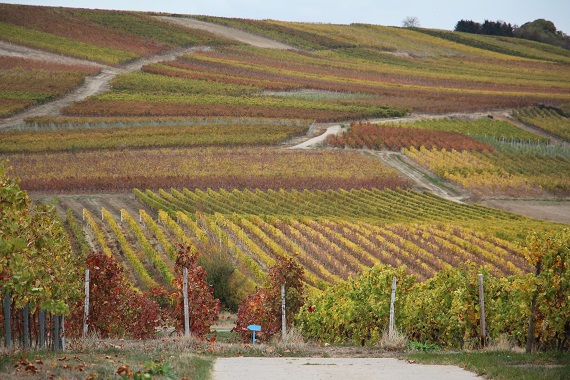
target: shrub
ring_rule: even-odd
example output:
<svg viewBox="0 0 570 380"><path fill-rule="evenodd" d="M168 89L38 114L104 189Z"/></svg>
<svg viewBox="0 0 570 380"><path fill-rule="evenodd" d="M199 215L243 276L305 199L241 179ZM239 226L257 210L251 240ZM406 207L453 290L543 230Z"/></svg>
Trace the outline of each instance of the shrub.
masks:
<svg viewBox="0 0 570 380"><path fill-rule="evenodd" d="M183 331L184 325L183 271L183 268L188 268L188 299L190 322L190 329L193 334L201 337L210 332L210 327L218 318L218 314L220 310L220 301L214 298L212 287L207 284L206 279L206 273L203 267L197 265L198 254L192 252L190 246L178 245L176 265L176 271L177 277L174 281L174 285L177 291L174 295L175 303L175 314L178 329Z"/></svg>
<svg viewBox="0 0 570 380"><path fill-rule="evenodd" d="M88 324L90 332L102 338L113 337L126 337L138 339L144 339L153 337L157 326L160 322L160 306L146 295L135 291L130 285L124 274L122 265L113 258L101 252L92 252L87 256L86 265L90 270L90 291ZM71 313L67 327L68 334L72 336L81 336L84 308L84 300L77 302Z"/></svg>
<svg viewBox="0 0 570 380"><path fill-rule="evenodd" d="M414 277L406 275L405 269L378 264L368 270L359 277L329 288L322 293L309 299L299 314L298 319L299 325L305 336L322 342L339 343L352 343L364 345L376 344L380 339L382 331L388 328L392 281L394 276L398 278L396 325L402 320L400 310L404 307L410 290L415 280Z"/></svg>
<svg viewBox="0 0 570 380"><path fill-rule="evenodd" d="M264 287L249 295L240 306L238 310L238 317L234 331L239 333L243 341L249 341L251 333L246 327L252 324L261 325L261 331L256 337L263 341L267 341L274 335L281 331L282 310L281 309L281 285L284 284L286 291L285 295L286 305L286 325L291 327L295 316L304 303L304 288L302 280L303 274L303 270L294 258L281 258L276 265L269 270L268 280Z"/></svg>

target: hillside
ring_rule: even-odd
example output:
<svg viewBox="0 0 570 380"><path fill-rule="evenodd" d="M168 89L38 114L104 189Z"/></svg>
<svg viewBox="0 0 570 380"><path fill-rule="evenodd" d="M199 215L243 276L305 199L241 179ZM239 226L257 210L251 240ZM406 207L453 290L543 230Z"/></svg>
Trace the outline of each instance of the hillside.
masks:
<svg viewBox="0 0 570 380"><path fill-rule="evenodd" d="M421 282L466 260L490 267L493 274L503 276L529 272L520 247L529 231L554 232L569 225L570 171L569 122L564 110L570 102L570 54L564 50L536 42L424 29L408 29L361 24L343 25L301 23L0 4L0 161L8 160L8 174L21 178L21 186L42 203L55 202L62 216L69 208L76 219L86 217L83 227L91 249L108 250L121 260L137 287L147 291L150 278L168 288L176 243L185 242L204 254L221 254L235 265L240 296L262 283L268 269L281 257L294 256L307 270L304 281L313 291L344 280L377 263L406 267ZM547 206L518 208L512 205L521 199ZM477 202L511 208L511 213L477 205ZM516 213L524 209L549 221L536 220ZM303 145L297 145L328 130L330 135Z"/></svg>

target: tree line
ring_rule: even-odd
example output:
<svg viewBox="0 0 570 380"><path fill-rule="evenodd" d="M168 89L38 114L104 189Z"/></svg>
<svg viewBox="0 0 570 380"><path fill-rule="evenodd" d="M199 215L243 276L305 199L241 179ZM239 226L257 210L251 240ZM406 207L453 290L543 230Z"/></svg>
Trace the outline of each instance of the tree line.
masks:
<svg viewBox="0 0 570 380"><path fill-rule="evenodd" d="M485 20L482 24L471 20L465 20L461 19L455 26L454 31L476 34L513 37L537 41L554 45L570 49L570 37L560 30L557 29L553 22L543 19L538 19L524 24L520 27L503 21L495 21Z"/></svg>

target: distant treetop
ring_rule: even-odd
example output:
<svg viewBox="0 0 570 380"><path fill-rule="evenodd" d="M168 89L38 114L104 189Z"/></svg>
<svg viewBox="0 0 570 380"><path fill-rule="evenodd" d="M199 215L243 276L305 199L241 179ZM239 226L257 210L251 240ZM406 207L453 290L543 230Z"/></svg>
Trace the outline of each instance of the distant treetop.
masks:
<svg viewBox="0 0 570 380"><path fill-rule="evenodd" d="M409 16L402 20L402 27L407 28L416 28L420 27L420 23L418 18L414 16Z"/></svg>
<svg viewBox="0 0 570 380"><path fill-rule="evenodd" d="M469 20L462 20L457 23L455 27L455 31L465 32L469 33L502 36L506 36L510 37L514 36L514 27L509 23L504 22L500 21L491 21L487 20L482 24Z"/></svg>

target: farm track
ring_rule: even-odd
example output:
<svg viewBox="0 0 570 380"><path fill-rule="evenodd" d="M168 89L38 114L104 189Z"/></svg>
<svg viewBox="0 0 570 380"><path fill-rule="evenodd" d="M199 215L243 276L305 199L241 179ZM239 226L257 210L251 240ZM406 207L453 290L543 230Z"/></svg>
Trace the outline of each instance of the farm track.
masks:
<svg viewBox="0 0 570 380"><path fill-rule="evenodd" d="M398 152L382 151L365 151L366 153L376 157L397 170L404 176L413 181L415 188L420 191L428 191L441 197L456 202L462 202L469 200L470 194L464 190L459 188L440 178L434 173L414 163L404 155ZM540 200L518 199L484 199L477 202L482 205L539 219L562 223L570 224L570 200L565 199L546 199ZM520 128L550 139L553 144L568 146L568 142L547 132L521 122L511 116L511 110L495 110L487 112L454 113L444 114L415 114L409 117L389 119L376 119L368 121L375 123L413 122L424 120L452 118L464 120L474 120L492 115L493 119L509 121ZM329 124L315 123L311 134L302 141L295 140L294 144L286 149L313 149L320 146L328 134L339 133L343 130L342 124Z"/></svg>
<svg viewBox="0 0 570 380"><path fill-rule="evenodd" d="M535 134L550 139L551 143L555 145L559 145L567 147L570 147L570 141L559 136L553 134L540 128L534 126L523 122L515 118L510 115L506 116L508 117L502 118L496 118L500 120L505 120L513 124L522 129Z"/></svg>
<svg viewBox="0 0 570 380"><path fill-rule="evenodd" d="M202 30L226 38L231 39L257 47L287 50L297 50L297 49L289 45L264 37L241 30L221 25L206 22L186 17L155 16L155 17L168 22L187 27Z"/></svg>
<svg viewBox="0 0 570 380"><path fill-rule="evenodd" d="M444 180L438 178L436 174L415 164L410 159L400 152L384 151L366 151L366 153L378 158L404 175L415 183L415 187L420 191L428 191L445 199L456 202L461 202L466 198L468 198L468 194L453 190L442 183Z"/></svg>
<svg viewBox="0 0 570 380"><path fill-rule="evenodd" d="M188 54L197 51L210 49L207 47L193 47L189 48L177 48L154 56L142 58L121 66L115 67L103 65L97 65L101 68L101 72L95 76L87 77L82 85L60 98L31 108L17 115L0 121L0 129L16 126L23 124L26 118L40 116L58 116L63 108L74 102L80 101L86 98L106 91L110 89L110 82L116 75L137 71L145 65L162 61L173 60L179 55ZM33 59L43 59L48 61L52 61L61 56L32 49L26 48L24 51L30 51L34 52ZM71 58L63 57L72 61L61 61L60 63L74 63L90 62ZM5 53L0 44L0 55L9 55Z"/></svg>

